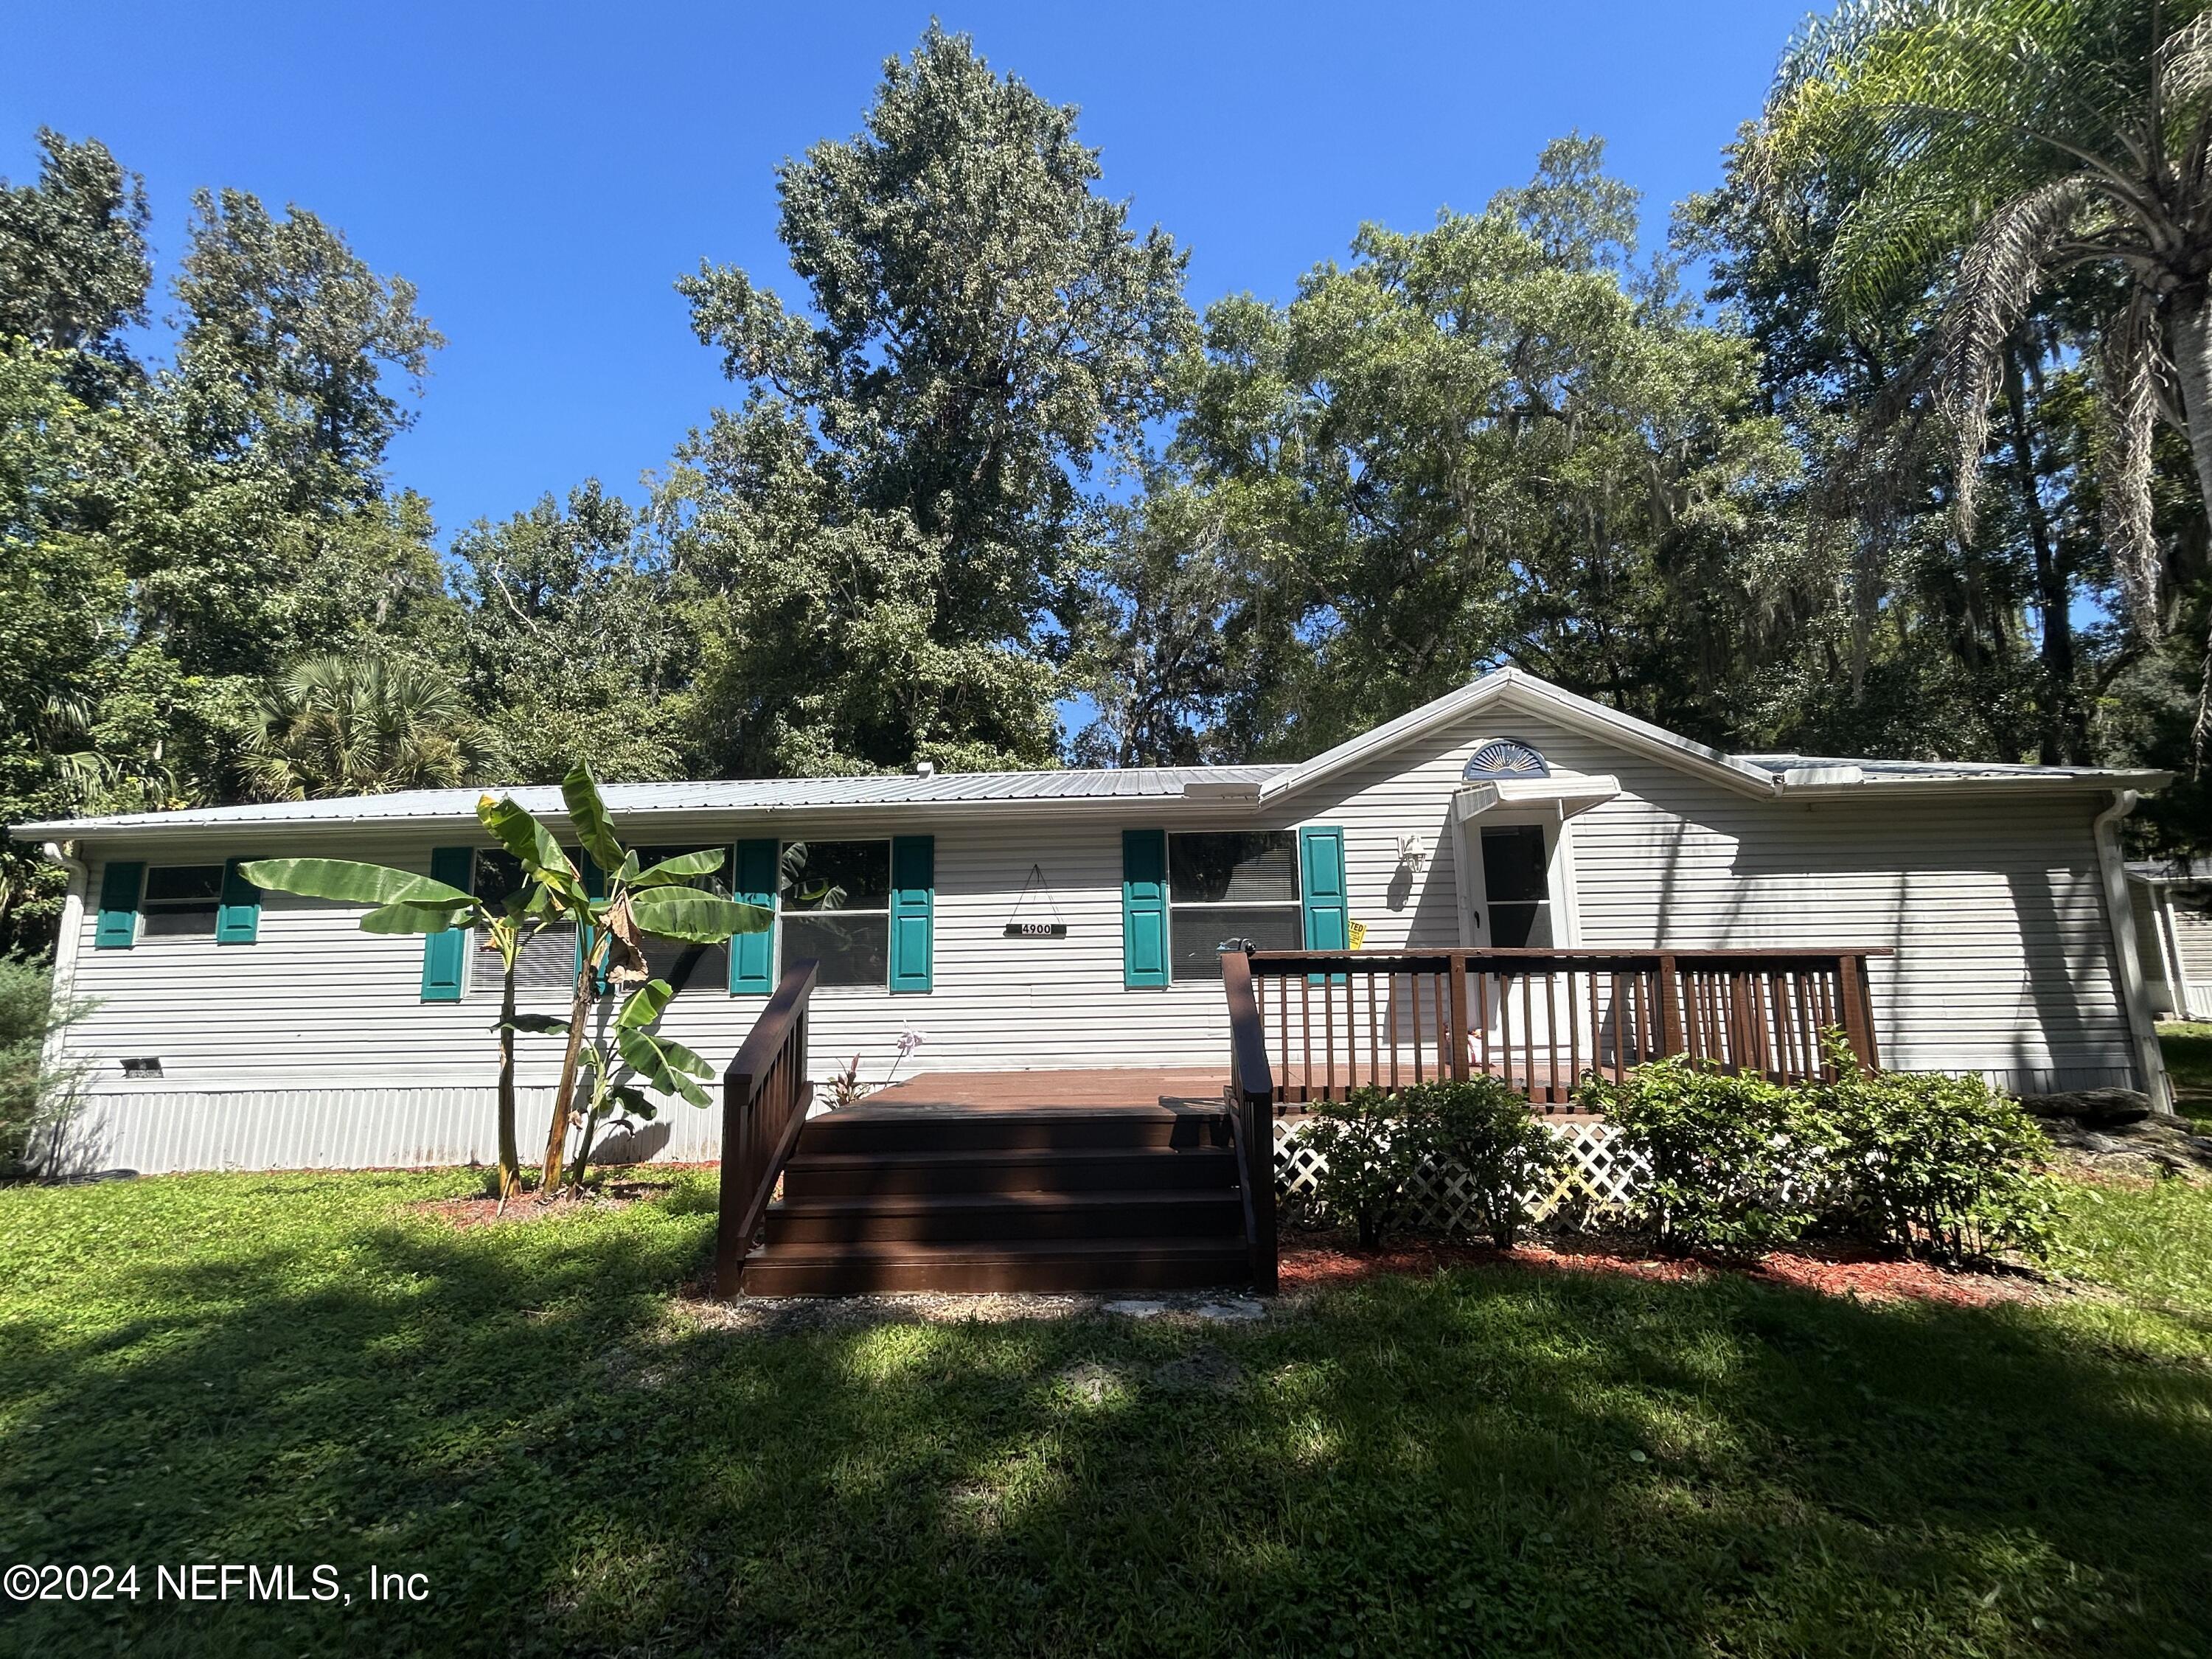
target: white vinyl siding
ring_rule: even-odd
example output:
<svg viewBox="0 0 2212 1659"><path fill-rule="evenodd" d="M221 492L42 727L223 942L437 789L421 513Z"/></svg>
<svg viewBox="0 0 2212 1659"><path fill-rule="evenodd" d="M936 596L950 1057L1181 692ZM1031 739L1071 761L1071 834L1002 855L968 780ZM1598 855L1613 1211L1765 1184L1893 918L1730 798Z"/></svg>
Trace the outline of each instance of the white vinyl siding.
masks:
<svg viewBox="0 0 2212 1659"><path fill-rule="evenodd" d="M2193 902L2177 896L2172 909L2177 950L2184 975L2193 983L2212 982L2212 915L2196 906L2205 902L2201 895Z"/></svg>
<svg viewBox="0 0 2212 1659"><path fill-rule="evenodd" d="M1491 710L1448 743L1428 742L1372 761L1347 780L1345 806L1307 810L1345 823L1355 916L1370 921L1369 945L1456 943L1449 866L1453 842L1434 804L1448 799L1470 740L1505 730L1535 744L1555 769L1618 777L1621 795L1567 822L1580 945L1588 950L1828 945L1892 948L1897 956L1869 964L1883 1063L1898 1068L1980 1071L2021 1091L2134 1082L2130 1039L2116 978L2091 826L2102 796L1989 797L1943 790L1921 799L1759 801L1540 720ZM1376 932L1375 897L1387 884L1398 835L1418 835L1430 854L1401 928Z"/></svg>
<svg viewBox="0 0 2212 1659"><path fill-rule="evenodd" d="M2194 887L2170 894L2166 912L2172 931L2172 942L2181 984L2174 988L2173 1009L2197 1019L2212 1019L2212 915L2204 908L2212 896L2203 887Z"/></svg>
<svg viewBox="0 0 2212 1659"><path fill-rule="evenodd" d="M744 836L849 840L928 832L935 836L934 990L926 1000L850 987L817 998L811 1039L817 1077L858 1054L863 1078L882 1078L909 1025L927 1039L902 1072L1041 1066L1222 1066L1226 1028L1218 981L1132 993L1122 988L1121 831L1342 827L1351 909L1370 949L1457 946L1461 927L1450 805L1471 744L1504 732L1534 743L1556 768L1617 776L1623 793L1565 825L1580 943L1589 949L1802 945L1893 948L1871 971L1883 1060L1893 1066L1980 1071L2024 1091L2135 1080L2128 1028L2118 991L2090 824L2102 795L1993 799L1945 790L1912 799L1759 801L1529 715L1492 708L1369 758L1328 783L1269 806L1128 802L1126 816L1067 815L1010 804L927 812L860 810L770 821L758 814L679 813L623 822L626 833L661 846L726 846ZM221 951L200 939L147 938L129 952L91 949L97 907L87 905L77 933L75 993L96 1005L67 1041L95 1069L96 1105L176 1167L282 1166L322 1146L339 1162L397 1164L488 1157L475 1094L492 1085L496 1055L481 997L443 1006L421 1001L422 939L361 934L355 908L266 895L256 951ZM464 840L450 831L293 830L280 853L364 858L428 872L431 846ZM719 1066L728 1062L761 1006L705 986L677 1000L664 1028ZM1006 937L1034 866L1068 931L1063 938ZM670 1103L666 1157L711 1155L718 1114ZM147 837L112 850L152 865L216 860L237 848ZM556 1039L524 1040L523 1086L549 1086L559 1057ZM125 1084L117 1062L126 1054L161 1058L160 1085ZM277 1129L276 1093L329 1129ZM271 856L267 830L238 831L240 846Z"/></svg>

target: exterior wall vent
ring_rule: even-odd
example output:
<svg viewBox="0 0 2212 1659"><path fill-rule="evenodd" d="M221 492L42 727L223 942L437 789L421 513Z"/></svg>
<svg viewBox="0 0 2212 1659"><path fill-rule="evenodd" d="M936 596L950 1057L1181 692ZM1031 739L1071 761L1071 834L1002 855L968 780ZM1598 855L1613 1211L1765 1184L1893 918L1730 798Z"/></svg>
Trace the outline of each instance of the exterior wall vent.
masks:
<svg viewBox="0 0 2212 1659"><path fill-rule="evenodd" d="M1517 738L1498 738L1479 744L1464 767L1462 779L1468 781L1548 777L1551 770L1542 754L1533 746Z"/></svg>

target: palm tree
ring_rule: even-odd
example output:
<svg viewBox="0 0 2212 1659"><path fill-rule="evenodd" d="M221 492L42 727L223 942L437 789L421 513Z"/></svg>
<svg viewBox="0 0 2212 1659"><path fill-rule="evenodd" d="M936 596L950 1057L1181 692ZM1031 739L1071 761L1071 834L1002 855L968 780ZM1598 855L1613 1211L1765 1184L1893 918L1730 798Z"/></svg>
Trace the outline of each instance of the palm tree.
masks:
<svg viewBox="0 0 2212 1659"><path fill-rule="evenodd" d="M448 678L416 665L333 653L304 659L288 671L264 696L244 753L244 766L253 791L265 799L299 799L455 785L463 781L483 761L472 722L459 692Z"/></svg>
<svg viewBox="0 0 2212 1659"><path fill-rule="evenodd" d="M2094 350L2106 527L2130 618L2146 638L2161 632L2161 558L2152 530L2152 440L2161 417L2186 436L2208 516L2212 511L2212 6L2206 0L1844 0L1832 16L1810 22L1784 60L1758 140L1763 183L1776 197L1849 179L1857 190L1826 257L1823 281L1847 313L1862 313L1952 261L1931 368L1956 428L1956 502L1960 533L1972 529L1979 472L2008 341L2037 299L2072 272L2100 267L2114 278Z"/></svg>

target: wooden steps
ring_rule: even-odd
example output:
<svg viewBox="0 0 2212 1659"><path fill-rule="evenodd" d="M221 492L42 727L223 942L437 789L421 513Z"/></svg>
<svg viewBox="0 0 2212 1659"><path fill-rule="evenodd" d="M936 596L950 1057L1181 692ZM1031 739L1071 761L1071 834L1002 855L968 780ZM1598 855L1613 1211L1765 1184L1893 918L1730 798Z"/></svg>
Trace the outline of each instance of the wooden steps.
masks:
<svg viewBox="0 0 2212 1659"><path fill-rule="evenodd" d="M782 1196L767 1209L762 1242L744 1259L743 1290L751 1295L829 1295L905 1291L948 1291L1152 1290L1243 1285L1251 1278L1236 1154L1225 1112L1165 1107L848 1108L807 1120L783 1173Z"/></svg>

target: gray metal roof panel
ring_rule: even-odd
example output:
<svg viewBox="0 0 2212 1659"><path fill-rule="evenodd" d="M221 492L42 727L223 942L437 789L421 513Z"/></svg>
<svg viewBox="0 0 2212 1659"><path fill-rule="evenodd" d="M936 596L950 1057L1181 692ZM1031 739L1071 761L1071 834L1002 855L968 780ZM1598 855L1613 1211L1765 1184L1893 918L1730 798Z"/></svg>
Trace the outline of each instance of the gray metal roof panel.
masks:
<svg viewBox="0 0 2212 1659"><path fill-rule="evenodd" d="M1987 778L2024 778L2049 780L2091 779L2130 775L2133 773L2090 767L2049 766L2030 763L1964 761L1925 761L1808 756L1792 753L1738 754L1732 758L1779 775L1796 769L1856 768L1869 777L1967 779Z"/></svg>
<svg viewBox="0 0 2212 1659"><path fill-rule="evenodd" d="M618 815L650 812L792 810L1000 803L1036 800L1179 798L1187 781L1260 783L1289 768L1261 765L918 775L892 774L808 779L697 781L605 784L601 791L611 811ZM16 836L60 836L108 830L159 830L270 823L377 823L471 818L482 789L460 788L203 808L14 825ZM508 793L533 814L553 815L564 810L557 786L533 786L504 789L494 786L489 793Z"/></svg>

